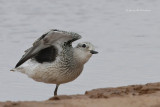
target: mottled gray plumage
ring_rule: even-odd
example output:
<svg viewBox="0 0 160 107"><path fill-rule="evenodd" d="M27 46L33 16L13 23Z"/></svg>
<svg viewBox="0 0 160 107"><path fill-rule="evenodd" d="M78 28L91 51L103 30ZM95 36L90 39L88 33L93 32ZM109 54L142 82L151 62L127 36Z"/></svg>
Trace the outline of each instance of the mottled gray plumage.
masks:
<svg viewBox="0 0 160 107"><path fill-rule="evenodd" d="M71 32L61 31L56 29L52 29L54 30L51 30L45 34L44 34L34 42L32 47L26 50L25 53L21 59L17 64L16 67L20 66L22 64L27 60L31 58L36 55L39 51L48 47L56 45L56 43L60 42L63 43L68 43L69 46L73 41L80 39L82 37L79 34Z"/></svg>
<svg viewBox="0 0 160 107"><path fill-rule="evenodd" d="M66 83L72 81L78 77L82 71L84 65L89 59L92 55L97 53L98 52L94 51L94 47L91 43L87 42L79 43L76 47L72 48L72 42L81 38L82 37L78 34L73 32L68 32L55 29L53 29L43 35L34 42L32 47L25 51L25 53L12 71L16 71L16 70L26 74L27 75L33 79L37 81L42 82L54 84L56 84L56 88L54 94L55 95L57 95L58 86L61 84Z"/></svg>

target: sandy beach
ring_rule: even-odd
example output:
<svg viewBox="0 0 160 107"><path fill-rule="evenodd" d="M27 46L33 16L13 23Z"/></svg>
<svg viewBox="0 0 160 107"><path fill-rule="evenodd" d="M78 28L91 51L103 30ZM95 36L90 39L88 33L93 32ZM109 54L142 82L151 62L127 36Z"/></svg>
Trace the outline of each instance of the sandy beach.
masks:
<svg viewBox="0 0 160 107"><path fill-rule="evenodd" d="M0 102L0 107L45 107L70 107L114 107L160 107L160 83L147 83L149 84L141 85L133 85L125 86L114 88L104 88L94 89L90 91L86 91L84 95L62 95L55 97L53 97L45 101L29 101L13 102L9 101L5 102Z"/></svg>

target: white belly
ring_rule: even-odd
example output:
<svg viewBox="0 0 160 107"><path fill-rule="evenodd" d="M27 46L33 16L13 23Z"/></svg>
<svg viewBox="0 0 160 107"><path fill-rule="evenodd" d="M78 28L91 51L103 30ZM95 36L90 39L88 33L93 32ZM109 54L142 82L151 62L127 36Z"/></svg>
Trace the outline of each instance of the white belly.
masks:
<svg viewBox="0 0 160 107"><path fill-rule="evenodd" d="M29 60L26 62L21 66L17 68L17 71L24 73L36 81L42 82L55 84L59 84L66 83L72 81L78 77L82 71L83 67L84 66L76 68L75 68L71 70L69 70L69 72L65 69L64 69L57 63L56 62L52 63L45 63L41 64L31 60Z"/></svg>

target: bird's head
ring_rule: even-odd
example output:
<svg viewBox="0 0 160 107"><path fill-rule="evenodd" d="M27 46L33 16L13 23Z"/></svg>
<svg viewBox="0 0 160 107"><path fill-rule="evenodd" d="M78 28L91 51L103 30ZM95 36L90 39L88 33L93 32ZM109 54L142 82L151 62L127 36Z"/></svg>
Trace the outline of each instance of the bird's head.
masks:
<svg viewBox="0 0 160 107"><path fill-rule="evenodd" d="M75 53L76 57L79 57L77 59L84 64L86 63L93 54L97 54L99 52L95 51L95 50L94 46L89 42L81 42L83 43L79 43L75 48Z"/></svg>

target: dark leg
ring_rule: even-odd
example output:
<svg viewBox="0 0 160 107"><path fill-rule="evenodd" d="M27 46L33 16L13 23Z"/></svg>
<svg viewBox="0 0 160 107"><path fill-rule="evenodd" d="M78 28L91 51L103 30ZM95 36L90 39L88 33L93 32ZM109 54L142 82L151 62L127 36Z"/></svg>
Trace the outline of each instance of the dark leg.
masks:
<svg viewBox="0 0 160 107"><path fill-rule="evenodd" d="M56 87L54 92L54 96L58 95L57 94L57 92L59 85L59 84L56 84Z"/></svg>

